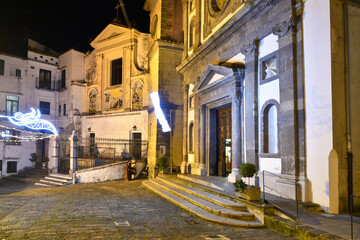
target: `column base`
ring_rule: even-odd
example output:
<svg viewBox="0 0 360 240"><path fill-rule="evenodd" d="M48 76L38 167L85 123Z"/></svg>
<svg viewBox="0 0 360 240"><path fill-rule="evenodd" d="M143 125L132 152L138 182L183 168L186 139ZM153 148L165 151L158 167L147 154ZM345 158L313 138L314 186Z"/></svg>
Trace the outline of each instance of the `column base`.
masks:
<svg viewBox="0 0 360 240"><path fill-rule="evenodd" d="M233 168L231 173L228 176L228 182L235 183L237 181L241 179L241 177L239 173L239 169L237 168Z"/></svg>
<svg viewBox="0 0 360 240"><path fill-rule="evenodd" d="M180 170L182 174L187 174L188 172L188 162L184 162L184 161L181 163Z"/></svg>
<svg viewBox="0 0 360 240"><path fill-rule="evenodd" d="M199 175L202 176L206 176L207 174L206 169L206 165L204 164L199 164Z"/></svg>

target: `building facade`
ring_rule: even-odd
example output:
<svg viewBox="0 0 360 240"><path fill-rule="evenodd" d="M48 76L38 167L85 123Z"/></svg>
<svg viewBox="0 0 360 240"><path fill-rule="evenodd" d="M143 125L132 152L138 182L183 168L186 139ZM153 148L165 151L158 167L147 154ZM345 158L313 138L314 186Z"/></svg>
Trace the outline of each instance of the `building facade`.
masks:
<svg viewBox="0 0 360 240"><path fill-rule="evenodd" d="M150 30L149 53L150 79L150 92L158 92L160 101L160 105L166 119L171 129L171 132L163 132L161 123L157 118L153 103L149 112L149 141L148 158L150 173L152 177L158 156L165 155L169 160L169 167L175 171L180 171L182 159L183 128L182 127L183 101L182 92L182 76L176 70L176 66L181 63L183 49L182 6L180 0L146 0L144 4L144 9L150 12Z"/></svg>
<svg viewBox="0 0 360 240"><path fill-rule="evenodd" d="M15 112L30 113L32 108L39 109L41 113L41 118L49 121L54 124L59 132L68 127L73 121L73 113L77 107L82 111L82 90L75 87L74 82L83 81L83 60L84 54L72 49L60 55L51 49L29 38L27 58L22 58L15 56L1 55L0 60L0 81L2 82L0 107L2 115L9 116L13 116ZM15 126L9 122L7 118L2 118L1 121L1 145L2 175L5 176L16 173L24 168L33 165L30 161L30 154L34 152L38 155L37 162L40 163L43 156L51 156L51 150L48 137L38 140L34 138L39 137L39 133L34 133L23 127ZM81 95L81 101L75 97ZM52 163L49 161L49 167L52 168Z"/></svg>
<svg viewBox="0 0 360 240"><path fill-rule="evenodd" d="M183 1L184 21L184 53L182 63L176 68L184 75L184 117L183 172L200 175L221 176L227 177L230 183L240 179L239 165L244 162L255 163L260 173L254 183L262 185L264 180L268 191L286 197L294 198L297 192L300 200L319 203L325 210L340 206L340 212L346 211L349 173L347 161L347 137L349 130L346 121L350 116L346 112L347 97L344 72L347 67L344 61L346 54L346 45L350 44L352 48L349 58L354 62L358 52L353 41L358 38L358 31L353 27L357 24L359 7L357 1L300 1L274 0L234 1L191 0ZM351 127L354 144L357 134L357 127ZM352 124L357 120L356 113L351 110ZM356 91L356 83L351 84L351 92ZM358 169L356 158L354 158L353 169ZM353 155L357 148L352 143ZM341 29L348 23L348 30ZM354 78L356 74L353 70L350 75ZM335 62L339 62L338 68Z"/></svg>

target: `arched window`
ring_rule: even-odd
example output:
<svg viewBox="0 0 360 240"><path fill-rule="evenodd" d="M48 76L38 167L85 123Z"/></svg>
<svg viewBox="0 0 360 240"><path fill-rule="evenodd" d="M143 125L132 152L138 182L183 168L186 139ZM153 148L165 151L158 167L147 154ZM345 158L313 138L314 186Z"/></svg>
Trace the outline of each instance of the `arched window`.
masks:
<svg viewBox="0 0 360 240"><path fill-rule="evenodd" d="M271 100L270 103L266 104L264 108L263 109L263 116L262 114L263 120L263 129L262 133L263 139L263 153L278 153L278 109L277 104L271 103L272 102ZM274 100L273 101L278 103Z"/></svg>
<svg viewBox="0 0 360 240"><path fill-rule="evenodd" d="M193 152L194 150L194 124L192 123L190 123L189 128L189 152Z"/></svg>

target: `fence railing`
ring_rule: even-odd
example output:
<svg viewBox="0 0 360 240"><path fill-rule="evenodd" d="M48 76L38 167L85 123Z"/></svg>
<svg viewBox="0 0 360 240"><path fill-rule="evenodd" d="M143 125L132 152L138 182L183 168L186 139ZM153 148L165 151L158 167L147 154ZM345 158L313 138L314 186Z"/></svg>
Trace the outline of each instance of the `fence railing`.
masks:
<svg viewBox="0 0 360 240"><path fill-rule="evenodd" d="M147 156L147 141L136 139L120 139L98 138L80 138L78 144L78 170L115 163L120 161L124 161L133 159L138 160L145 159Z"/></svg>
<svg viewBox="0 0 360 240"><path fill-rule="evenodd" d="M300 184L295 180L291 180L287 178L286 178L265 170L263 170L262 173L262 188L263 186L262 196L263 200L265 203L269 203L273 205L282 212L292 218L295 218L297 222L298 220L299 222L299 201L298 190L299 192L301 187ZM293 199L293 197L287 195L282 192L279 191L268 184L266 184L265 176L266 174L270 175L290 184L293 184L295 193L295 199ZM278 204L276 203L284 200L279 200L284 198L285 197L290 200L295 201L296 209L296 214L294 215L287 210L286 210ZM272 192L275 194L271 194L271 199L270 196L267 200L267 195L266 190L270 191L268 192ZM276 195L278 195L282 196L281 198Z"/></svg>
<svg viewBox="0 0 360 240"><path fill-rule="evenodd" d="M55 87L56 83L56 82L54 78L50 79L48 79L36 78L36 88L39 89L43 89L48 90L55 91L56 85Z"/></svg>

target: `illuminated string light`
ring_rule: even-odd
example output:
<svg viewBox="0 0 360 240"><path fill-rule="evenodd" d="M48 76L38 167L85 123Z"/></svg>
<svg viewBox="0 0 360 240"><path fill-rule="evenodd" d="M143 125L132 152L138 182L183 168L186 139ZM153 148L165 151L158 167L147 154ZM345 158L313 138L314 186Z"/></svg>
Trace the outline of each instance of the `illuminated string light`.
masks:
<svg viewBox="0 0 360 240"><path fill-rule="evenodd" d="M0 118L6 118L12 123L15 125L20 126L24 126L31 129L36 130L47 130L51 132L56 136L58 135L57 131L54 125L50 122L46 120L42 119L40 119L41 114L38 108L36 111L35 109L31 108L31 112L29 113L24 114L20 112L16 112L13 117L10 116L0 115Z"/></svg>
<svg viewBox="0 0 360 240"><path fill-rule="evenodd" d="M168 123L160 106L160 101L158 92L154 92L150 94L151 99L155 109L155 113L158 120L162 127L162 131L164 132L168 132L172 130L171 129Z"/></svg>

